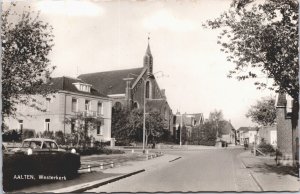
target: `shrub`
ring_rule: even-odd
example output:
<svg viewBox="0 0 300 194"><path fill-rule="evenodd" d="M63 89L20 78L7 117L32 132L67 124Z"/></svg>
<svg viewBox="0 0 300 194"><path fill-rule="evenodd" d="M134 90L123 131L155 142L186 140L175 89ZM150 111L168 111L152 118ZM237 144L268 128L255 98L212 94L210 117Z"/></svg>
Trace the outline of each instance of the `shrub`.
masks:
<svg viewBox="0 0 300 194"><path fill-rule="evenodd" d="M53 131L44 131L42 135L42 138L54 139L54 135Z"/></svg>
<svg viewBox="0 0 300 194"><path fill-rule="evenodd" d="M63 132L61 131L56 131L55 134L55 141L58 143L56 144L63 145L67 142L65 142L65 137Z"/></svg>
<svg viewBox="0 0 300 194"><path fill-rule="evenodd" d="M22 140L22 136L21 131L17 130L7 130L9 131L5 131L2 135L2 138L3 142L21 142Z"/></svg>
<svg viewBox="0 0 300 194"><path fill-rule="evenodd" d="M258 146L258 149L262 151L262 152L267 154L270 153L274 153L275 151L275 150L272 145L269 144L264 142L265 141L261 142Z"/></svg>
<svg viewBox="0 0 300 194"><path fill-rule="evenodd" d="M121 150L111 149L100 147L66 147L65 149L71 150L69 149L75 148L78 154L79 153L81 155L86 155L103 154L121 154L125 153L125 152Z"/></svg>
<svg viewBox="0 0 300 194"><path fill-rule="evenodd" d="M32 155L18 154L3 154L3 185L4 191L10 191L14 189L18 189L30 185L37 184L44 181L38 179L38 175L53 176L66 176L67 180L71 178L77 174L77 171L80 167L80 156L74 154L63 152L59 152L55 154L51 153L47 154L36 154ZM15 175L33 175L35 178L35 180L17 179L13 179Z"/></svg>
<svg viewBox="0 0 300 194"><path fill-rule="evenodd" d="M22 138L22 140L29 138L31 138L35 137L35 130L33 129L23 129Z"/></svg>
<svg viewBox="0 0 300 194"><path fill-rule="evenodd" d="M216 142L215 141L207 140L200 140L199 143L199 145L211 146L215 146Z"/></svg>

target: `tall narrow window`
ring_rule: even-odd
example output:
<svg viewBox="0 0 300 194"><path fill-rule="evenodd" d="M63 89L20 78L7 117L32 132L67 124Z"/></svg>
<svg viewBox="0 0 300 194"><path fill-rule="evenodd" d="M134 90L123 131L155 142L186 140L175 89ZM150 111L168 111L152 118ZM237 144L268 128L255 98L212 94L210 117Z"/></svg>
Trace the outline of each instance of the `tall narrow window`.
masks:
<svg viewBox="0 0 300 194"><path fill-rule="evenodd" d="M51 98L46 98L46 111L50 111L50 106Z"/></svg>
<svg viewBox="0 0 300 194"><path fill-rule="evenodd" d="M50 131L50 119L45 119L45 129L46 131Z"/></svg>
<svg viewBox="0 0 300 194"><path fill-rule="evenodd" d="M89 100L85 100L85 111L89 111L90 109L90 101Z"/></svg>
<svg viewBox="0 0 300 194"><path fill-rule="evenodd" d="M146 85L145 98L149 98L150 96L150 82L148 81L147 80Z"/></svg>
<svg viewBox="0 0 300 194"><path fill-rule="evenodd" d="M101 102L98 102L97 109L97 113L101 115L103 114L103 106Z"/></svg>
<svg viewBox="0 0 300 194"><path fill-rule="evenodd" d="M101 124L97 125L97 135L100 135L101 133L101 125L99 125Z"/></svg>
<svg viewBox="0 0 300 194"><path fill-rule="evenodd" d="M72 99L72 109L71 107L72 111L73 112L78 112L77 109L77 99L73 98Z"/></svg>
<svg viewBox="0 0 300 194"><path fill-rule="evenodd" d="M103 125L100 123L101 124L97 125L97 135L103 135Z"/></svg>
<svg viewBox="0 0 300 194"><path fill-rule="evenodd" d="M23 120L19 120L19 130L22 131L23 131Z"/></svg>

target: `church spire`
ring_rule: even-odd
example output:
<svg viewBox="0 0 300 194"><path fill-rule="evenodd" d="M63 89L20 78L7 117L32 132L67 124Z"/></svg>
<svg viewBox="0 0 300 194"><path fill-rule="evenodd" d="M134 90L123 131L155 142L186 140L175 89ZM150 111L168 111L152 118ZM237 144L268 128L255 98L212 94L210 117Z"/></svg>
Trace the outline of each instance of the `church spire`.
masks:
<svg viewBox="0 0 300 194"><path fill-rule="evenodd" d="M150 40L150 38L148 35L148 44L147 48L146 53L145 55L152 56L150 48L150 42L149 44Z"/></svg>
<svg viewBox="0 0 300 194"><path fill-rule="evenodd" d="M150 48L150 38L148 34L148 44L145 55L144 54L144 58L143 62L144 68L148 68L148 72L151 74L152 74L153 68L153 59Z"/></svg>

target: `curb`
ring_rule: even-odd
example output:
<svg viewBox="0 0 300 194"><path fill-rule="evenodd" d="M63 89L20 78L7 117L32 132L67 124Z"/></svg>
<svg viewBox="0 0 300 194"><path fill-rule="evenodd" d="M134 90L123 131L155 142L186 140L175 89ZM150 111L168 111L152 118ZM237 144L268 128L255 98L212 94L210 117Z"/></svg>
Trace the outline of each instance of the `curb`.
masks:
<svg viewBox="0 0 300 194"><path fill-rule="evenodd" d="M257 177L256 179L254 174L253 174L251 169L249 169L249 168L245 163L242 158L240 159L242 163L246 170L247 168L250 175L260 190L260 192L263 192L264 190L262 186L257 179Z"/></svg>
<svg viewBox="0 0 300 194"><path fill-rule="evenodd" d="M80 185L72 186L66 188L55 190L50 191L46 191L46 193L81 193L87 190L95 188L106 184L114 182L119 180L145 171L145 169L143 169L141 170L135 171L133 172L118 176L110 178L108 178L97 181L85 183Z"/></svg>

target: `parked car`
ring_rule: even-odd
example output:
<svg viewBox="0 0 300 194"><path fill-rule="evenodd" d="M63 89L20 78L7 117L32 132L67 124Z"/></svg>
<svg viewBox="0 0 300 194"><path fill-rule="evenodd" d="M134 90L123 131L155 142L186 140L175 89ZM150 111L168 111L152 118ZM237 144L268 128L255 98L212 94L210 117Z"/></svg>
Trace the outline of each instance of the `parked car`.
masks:
<svg viewBox="0 0 300 194"><path fill-rule="evenodd" d="M52 152L50 153L61 152L66 152L66 150L64 149L59 148L59 147L55 141L51 139L41 138L28 138L30 139L25 139L22 144L21 147L12 149L11 151L15 153L24 153L29 155L34 154L38 154L47 153ZM75 149L72 149L71 153L76 153Z"/></svg>

